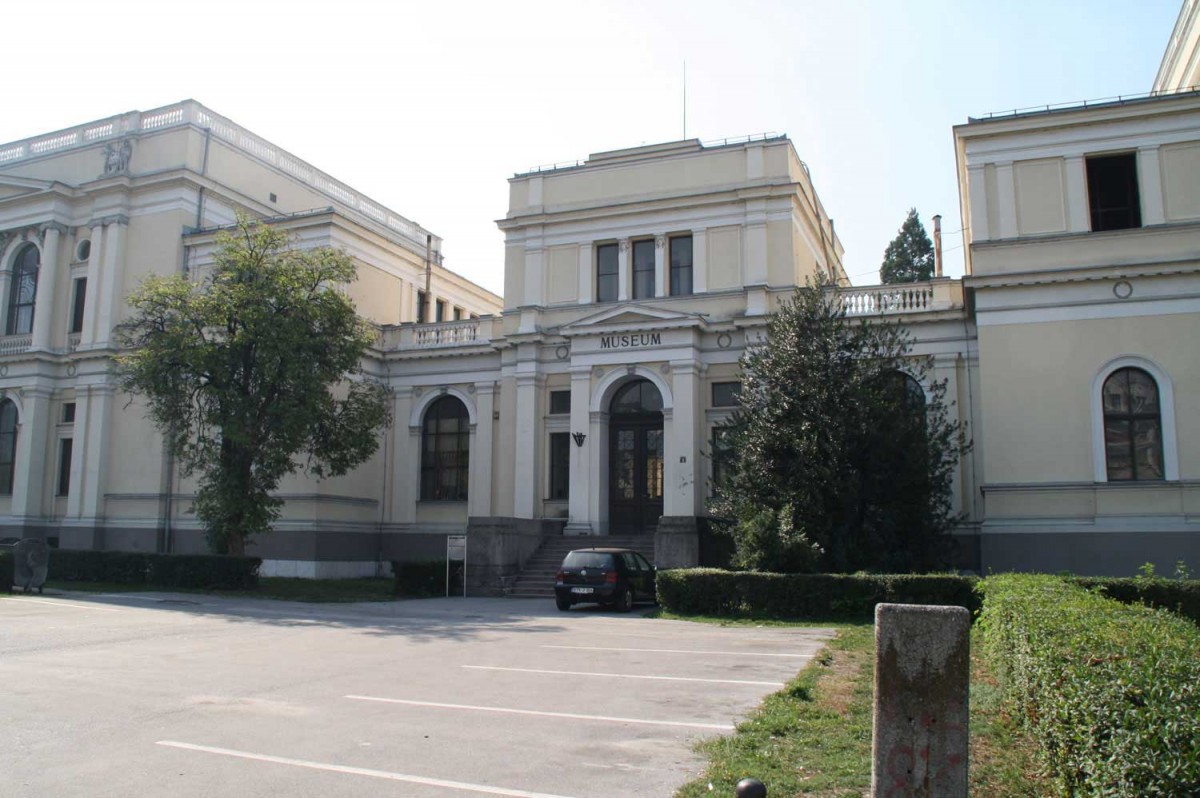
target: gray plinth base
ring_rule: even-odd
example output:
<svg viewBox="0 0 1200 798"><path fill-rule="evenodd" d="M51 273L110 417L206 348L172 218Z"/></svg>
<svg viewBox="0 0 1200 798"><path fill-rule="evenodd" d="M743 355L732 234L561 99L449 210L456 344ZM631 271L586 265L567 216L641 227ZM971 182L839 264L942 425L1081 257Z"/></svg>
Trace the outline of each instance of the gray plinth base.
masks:
<svg viewBox="0 0 1200 798"><path fill-rule="evenodd" d="M655 565L660 569L697 567L700 561L700 551L698 519L692 516L661 516L655 534Z"/></svg>
<svg viewBox="0 0 1200 798"><path fill-rule="evenodd" d="M901 795L911 798L967 798L969 650L970 613L963 607L881 604L876 607L876 661L872 785L872 798Z"/></svg>

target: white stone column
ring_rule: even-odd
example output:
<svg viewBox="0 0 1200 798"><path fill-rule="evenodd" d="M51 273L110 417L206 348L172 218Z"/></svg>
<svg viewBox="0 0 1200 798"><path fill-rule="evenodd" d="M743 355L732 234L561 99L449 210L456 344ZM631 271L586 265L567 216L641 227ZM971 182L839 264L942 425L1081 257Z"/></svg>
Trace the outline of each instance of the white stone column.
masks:
<svg viewBox="0 0 1200 798"><path fill-rule="evenodd" d="M1013 162L1009 161L996 164L997 198L997 222L999 237L1003 239L1014 238L1018 236Z"/></svg>
<svg viewBox="0 0 1200 798"><path fill-rule="evenodd" d="M496 385L493 381L475 382L476 410L476 427L474 437L474 446L470 454L469 469L468 516L492 516L492 476L494 423L493 416Z"/></svg>
<svg viewBox="0 0 1200 798"><path fill-rule="evenodd" d="M397 524L412 523L415 519L416 503L419 497L419 472L422 452L421 447L421 425L410 426L414 392L408 385L394 388L393 423L392 433L393 437L390 488L393 498L390 521Z"/></svg>
<svg viewBox="0 0 1200 798"><path fill-rule="evenodd" d="M103 224L96 222L90 229L90 250L86 270L86 293L84 304L83 328L81 332L80 349L89 346L96 340L95 326L96 322L97 299L99 292L100 259L101 260L105 237Z"/></svg>
<svg viewBox="0 0 1200 798"><path fill-rule="evenodd" d="M51 389L42 387L27 387L20 389L22 401L22 414L19 420L16 449L11 512L14 517L32 520L44 517L44 499L47 456L50 449L49 434Z"/></svg>
<svg viewBox="0 0 1200 798"><path fill-rule="evenodd" d="M100 275L101 281L96 317L97 321L95 343L106 344L110 341L114 324L118 321L119 309L124 299L121 295L121 271L124 265L124 242L128 220L124 217L119 217L106 223L103 264Z"/></svg>
<svg viewBox="0 0 1200 798"><path fill-rule="evenodd" d="M85 467L86 444L89 428L87 421L89 414L89 404L90 398L86 389L82 388L76 392L74 401L76 406L74 422L72 428L73 447L70 477L70 488L67 498L66 518L79 519L81 513Z"/></svg>
<svg viewBox="0 0 1200 798"><path fill-rule="evenodd" d="M578 300L580 304L591 304L593 300L596 279L593 267L594 259L594 248L592 242L587 242L580 245L579 249L578 272Z"/></svg>
<svg viewBox="0 0 1200 798"><path fill-rule="evenodd" d="M667 249L667 238L663 234L655 237L655 297L662 297L667 295L669 263Z"/></svg>
<svg viewBox="0 0 1200 798"><path fill-rule="evenodd" d="M1143 226L1160 225L1166 223L1163 197L1162 178L1158 146L1140 147L1137 152L1137 169L1140 186L1141 218Z"/></svg>
<svg viewBox="0 0 1200 798"><path fill-rule="evenodd" d="M88 392L86 429L85 456L80 513L81 518L96 520L102 517L104 508L105 476L111 422L110 413L114 391L108 385L92 385L84 389Z"/></svg>
<svg viewBox="0 0 1200 798"><path fill-rule="evenodd" d="M58 281L61 233L66 229L57 223L44 226L44 238L36 290L31 342L31 350L48 350L51 345L52 325L58 287Z"/></svg>
<svg viewBox="0 0 1200 798"><path fill-rule="evenodd" d="M970 234L969 241L977 243L990 240L991 236L989 227L987 194L986 187L986 170L984 165L976 165L968 168L967 174L970 207L969 230Z"/></svg>
<svg viewBox="0 0 1200 798"><path fill-rule="evenodd" d="M630 243L628 239L621 239L618 244L618 301L627 301L630 296Z"/></svg>
<svg viewBox="0 0 1200 798"><path fill-rule="evenodd" d="M705 293L707 289L707 238L705 229L697 229L692 231L693 263L693 293Z"/></svg>
<svg viewBox="0 0 1200 798"><path fill-rule="evenodd" d="M1065 158L1065 185L1069 232L1086 232L1090 230L1090 218L1086 179L1086 166L1084 156L1070 156Z"/></svg>
<svg viewBox="0 0 1200 798"><path fill-rule="evenodd" d="M518 369L530 369L516 375L516 419L514 465L514 517L534 519L538 501L537 454L539 449L541 431L538 424L539 392L541 380L536 371L536 362L518 363Z"/></svg>
<svg viewBox="0 0 1200 798"><path fill-rule="evenodd" d="M698 500L703 494L699 452L697 445L697 423L699 418L700 364L695 360L671 361L672 389L674 402L669 422L664 419L667 432L664 515L673 516L693 516L697 514Z"/></svg>
<svg viewBox="0 0 1200 798"><path fill-rule="evenodd" d="M608 534L609 460L609 417L607 411L588 412L588 441L591 445L585 447L584 455L587 459L591 479L588 500L588 516L592 529L592 534Z"/></svg>
<svg viewBox="0 0 1200 798"><path fill-rule="evenodd" d="M592 517L590 513L591 495L595 489L593 484L595 476L592 470L591 449L605 444L592 435L589 412L591 381L591 366L574 366L570 368L571 380L570 434L572 433L569 481L569 521L565 530L567 535L588 535L593 533ZM583 446L577 446L573 437L576 432L586 435Z"/></svg>

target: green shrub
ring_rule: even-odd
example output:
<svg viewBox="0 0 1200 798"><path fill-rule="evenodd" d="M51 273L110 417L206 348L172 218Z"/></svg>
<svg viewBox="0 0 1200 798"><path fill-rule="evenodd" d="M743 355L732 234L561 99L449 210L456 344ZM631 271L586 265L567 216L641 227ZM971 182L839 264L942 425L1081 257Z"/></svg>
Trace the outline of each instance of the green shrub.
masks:
<svg viewBox="0 0 1200 798"><path fill-rule="evenodd" d="M1200 623L1200 579L1175 580L1158 577L1151 578L1139 577L1132 578L1074 577L1070 581L1083 587L1099 589L1103 595L1126 604L1139 604L1171 610Z"/></svg>
<svg viewBox="0 0 1200 798"><path fill-rule="evenodd" d="M979 597L974 593L975 578L951 575L887 575L783 574L729 571L700 568L660 571L657 578L658 598L662 608L678 613L733 617L745 616L784 619L826 619L869 618L878 603L962 605L973 612L979 608Z"/></svg>
<svg viewBox="0 0 1200 798"><path fill-rule="evenodd" d="M261 559L254 557L237 557L217 555L192 555L110 551L90 551L57 549L50 553L48 579L61 581L109 582L113 583L182 588L219 589L251 589L256 587Z"/></svg>
<svg viewBox="0 0 1200 798"><path fill-rule="evenodd" d="M444 595L446 590L446 561L441 560L422 562L407 562L391 561L395 582L395 593L399 596L422 597Z"/></svg>
<svg viewBox="0 0 1200 798"><path fill-rule="evenodd" d="M1200 630L1192 623L1165 610L1122 604L1055 576L1006 574L987 578L979 585L985 602L980 621L984 652L1015 715L1025 723L1038 743L1040 755L1066 795L1114 798L1200 795Z"/></svg>

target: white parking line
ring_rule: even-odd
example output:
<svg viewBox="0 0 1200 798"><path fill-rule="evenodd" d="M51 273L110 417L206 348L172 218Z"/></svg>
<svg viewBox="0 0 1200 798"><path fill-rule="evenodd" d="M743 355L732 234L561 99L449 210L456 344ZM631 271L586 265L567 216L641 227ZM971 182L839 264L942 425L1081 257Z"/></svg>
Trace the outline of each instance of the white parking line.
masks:
<svg viewBox="0 0 1200 798"><path fill-rule="evenodd" d="M83 610L92 610L114 612L121 612L121 609L109 607L101 607L91 604L84 605L71 603L64 601L56 601L44 599L36 599L23 596L19 597L14 596L5 598L4 600L36 603L49 605L62 608L69 608Z"/></svg>
<svg viewBox="0 0 1200 798"><path fill-rule="evenodd" d="M600 647L557 645L542 645L540 648L595 651L630 652L726 656L773 657L780 658L811 658L813 654L799 654L706 650L686 650Z"/></svg>
<svg viewBox="0 0 1200 798"><path fill-rule="evenodd" d="M711 683L726 684L781 687L785 685L781 682L681 677L650 675L639 675L593 672L582 672L554 670L515 668L491 666L463 665L463 668L471 669L542 674L584 676L633 679Z"/></svg>
<svg viewBox="0 0 1200 798"><path fill-rule="evenodd" d="M156 745L250 760L351 775L356 775L435 787L517 798L569 798L564 796L423 777L371 769L346 766L275 756L167 740L157 741Z"/></svg>
<svg viewBox="0 0 1200 798"><path fill-rule="evenodd" d="M733 730L733 725L640 719L620 717L551 712L519 709L443 703L354 695L345 695L346 699L398 704L414 706L525 715L595 721L677 727L711 729L723 731Z"/></svg>

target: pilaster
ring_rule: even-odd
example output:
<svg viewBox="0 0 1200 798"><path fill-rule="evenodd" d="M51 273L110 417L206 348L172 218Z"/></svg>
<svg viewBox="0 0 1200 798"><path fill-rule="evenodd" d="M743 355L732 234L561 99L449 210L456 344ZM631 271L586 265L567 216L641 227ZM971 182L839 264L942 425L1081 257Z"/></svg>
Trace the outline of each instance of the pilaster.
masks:
<svg viewBox="0 0 1200 798"><path fill-rule="evenodd" d="M593 435L590 428L589 409L591 386L591 366L574 366L570 368L571 378L570 431L572 435L569 480L569 521L564 533L571 535L588 535L593 533L592 516L589 509L596 479L592 472L591 449L605 444ZM577 432L586 435L582 446L578 445L573 437Z"/></svg>
<svg viewBox="0 0 1200 798"><path fill-rule="evenodd" d="M77 389L77 396L86 390L86 437L83 455L85 462L81 489L82 503L79 509L81 518L99 519L103 516L105 487L105 473L111 425L111 408L114 392L111 386L104 385L93 385ZM77 419L80 410L77 399Z"/></svg>
<svg viewBox="0 0 1200 798"><path fill-rule="evenodd" d="M627 301L630 296L630 282L631 278L630 267L630 243L628 239L621 239L618 244L618 301Z"/></svg>
<svg viewBox="0 0 1200 798"><path fill-rule="evenodd" d="M1065 184L1068 218L1068 232L1086 232L1090 230L1090 221L1086 182L1086 165L1083 156L1067 156L1065 160Z"/></svg>
<svg viewBox="0 0 1200 798"><path fill-rule="evenodd" d="M707 238L705 229L697 229L692 231L693 245L693 293L705 293L707 289Z"/></svg>
<svg viewBox="0 0 1200 798"><path fill-rule="evenodd" d="M390 488L394 497L390 520L395 523L412 523L415 519L416 502L419 495L419 471L421 454L421 425L410 426L413 398L413 388L405 386L395 388L393 396L393 438Z"/></svg>
<svg viewBox="0 0 1200 798"><path fill-rule="evenodd" d="M55 297L58 290L58 280L61 237L66 228L56 223L43 226L43 242L35 302L31 341L31 350L45 350L50 348Z"/></svg>
<svg viewBox="0 0 1200 798"><path fill-rule="evenodd" d="M1012 161L997 163L995 171L997 186L997 220L999 237L1003 239L1014 238L1018 236L1015 193L1014 170Z"/></svg>
<svg viewBox="0 0 1200 798"><path fill-rule="evenodd" d="M96 337L95 344L107 344L111 339L113 327L118 319L119 309L122 302L120 273L124 264L124 248L128 219L122 216L107 220L105 229L103 266L101 270L101 290L98 297Z"/></svg>
<svg viewBox="0 0 1200 798"><path fill-rule="evenodd" d="M1137 154L1137 169L1140 186L1141 218L1143 226L1160 225L1166 223L1163 197L1162 178L1158 146L1139 148Z"/></svg>
<svg viewBox="0 0 1200 798"><path fill-rule="evenodd" d="M22 519L39 519L45 516L44 507L46 460L50 449L48 436L49 432L51 389L42 387L27 387L20 389L23 413L18 429L11 511L13 516Z"/></svg>
<svg viewBox="0 0 1200 798"><path fill-rule="evenodd" d="M667 259L667 239L665 235L658 235L655 239L655 286L654 297L662 297L666 295L667 279L667 270L669 266Z"/></svg>
<svg viewBox="0 0 1200 798"><path fill-rule="evenodd" d="M697 514L702 491L698 489L698 483L702 483L699 469L700 461L697 444L697 422L701 415L699 411L699 383L701 367L697 361L689 360L670 361L674 404L669 419L663 418L668 431L665 468L666 489L663 514L669 516L693 516Z"/></svg>
<svg viewBox="0 0 1200 798"><path fill-rule="evenodd" d="M594 248L592 242L587 242L580 245L579 249L578 272L578 300L580 304L591 304L593 300L593 293L596 280L593 268L594 256Z"/></svg>
<svg viewBox="0 0 1200 798"><path fill-rule="evenodd" d="M100 285L99 280L101 257L104 249L105 227L101 222L94 222L90 229L90 251L87 263L86 272L87 285L84 306L83 328L81 332L80 348L84 348L93 344L96 339L96 333L97 299Z"/></svg>
<svg viewBox="0 0 1200 798"><path fill-rule="evenodd" d="M473 437L473 447L470 454L469 467L468 515L477 517L492 516L492 478L494 423L493 416L496 385L491 381L475 383L476 411L477 420Z"/></svg>
<svg viewBox="0 0 1200 798"><path fill-rule="evenodd" d="M970 214L969 225L969 243L978 243L990 240L991 236L988 219L988 207L986 185L986 170L983 164L969 167L967 177L970 200L969 205Z"/></svg>
<svg viewBox="0 0 1200 798"><path fill-rule="evenodd" d="M544 379L536 371L536 362L530 361L517 365L524 372L516 374L516 419L514 464L514 517L529 519L534 518L538 499L537 454L539 447L538 411L540 404L539 389Z"/></svg>

